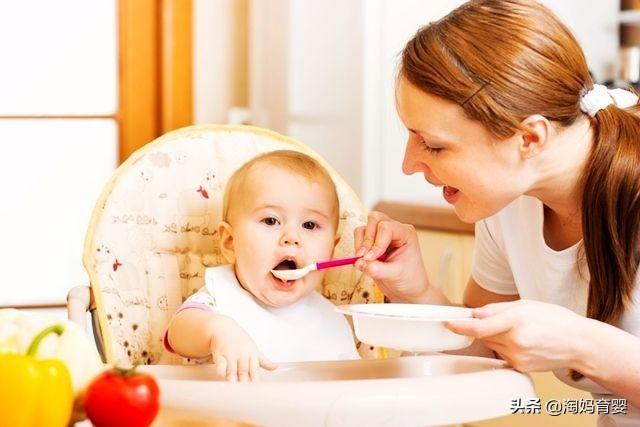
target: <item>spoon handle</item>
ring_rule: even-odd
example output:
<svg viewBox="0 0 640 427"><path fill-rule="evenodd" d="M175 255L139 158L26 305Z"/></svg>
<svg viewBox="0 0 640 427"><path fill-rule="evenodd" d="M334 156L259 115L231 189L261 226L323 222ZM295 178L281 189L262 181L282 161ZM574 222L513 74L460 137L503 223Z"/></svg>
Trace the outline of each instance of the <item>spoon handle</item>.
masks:
<svg viewBox="0 0 640 427"><path fill-rule="evenodd" d="M332 267L354 264L360 257L351 257L349 258L345 258L326 261L322 262L318 262L316 265L318 270L324 269Z"/></svg>
<svg viewBox="0 0 640 427"><path fill-rule="evenodd" d="M316 269L319 270L339 266L354 264L357 260L362 257L350 257L348 258L344 258L332 260L321 262L316 263ZM384 253L377 259L383 262L386 258L388 254Z"/></svg>

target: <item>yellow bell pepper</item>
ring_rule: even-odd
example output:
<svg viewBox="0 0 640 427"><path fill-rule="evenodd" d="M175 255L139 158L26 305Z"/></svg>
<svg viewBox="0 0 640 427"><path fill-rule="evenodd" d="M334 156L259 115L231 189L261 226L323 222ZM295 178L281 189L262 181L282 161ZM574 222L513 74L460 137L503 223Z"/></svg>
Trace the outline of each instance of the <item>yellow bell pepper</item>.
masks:
<svg viewBox="0 0 640 427"><path fill-rule="evenodd" d="M55 359L37 360L36 356L38 347L43 338L50 333L62 334L64 326L57 324L45 329L34 337L25 355L17 354L0 354L0 427L38 427L42 426L53 427L66 427L71 417L74 397L70 375L64 363Z"/></svg>

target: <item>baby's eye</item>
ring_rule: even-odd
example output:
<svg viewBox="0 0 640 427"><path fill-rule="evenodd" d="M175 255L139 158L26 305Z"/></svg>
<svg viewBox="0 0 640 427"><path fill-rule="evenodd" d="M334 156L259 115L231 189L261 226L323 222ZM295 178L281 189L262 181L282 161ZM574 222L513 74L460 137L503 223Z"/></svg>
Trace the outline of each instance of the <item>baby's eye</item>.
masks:
<svg viewBox="0 0 640 427"><path fill-rule="evenodd" d="M276 218L272 217L268 217L261 220L261 222L262 222L269 226L273 226L279 223L279 222Z"/></svg>
<svg viewBox="0 0 640 427"><path fill-rule="evenodd" d="M303 223L303 228L310 230L313 230L317 228L318 226L318 224L312 221L308 221Z"/></svg>

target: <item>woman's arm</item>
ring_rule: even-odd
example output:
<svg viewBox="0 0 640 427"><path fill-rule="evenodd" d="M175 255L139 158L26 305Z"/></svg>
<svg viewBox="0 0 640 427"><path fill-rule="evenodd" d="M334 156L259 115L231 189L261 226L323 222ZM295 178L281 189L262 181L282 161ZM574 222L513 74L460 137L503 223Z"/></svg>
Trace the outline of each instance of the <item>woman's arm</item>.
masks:
<svg viewBox="0 0 640 427"><path fill-rule="evenodd" d="M516 301L489 304L473 310L475 321L447 321L449 329L461 334L474 337L496 352L515 369L521 372L534 372L549 371L562 368L576 370L611 392L627 399L630 405L640 407L640 338L608 324L584 317L564 307L550 303L524 299Z"/></svg>
<svg viewBox="0 0 640 427"><path fill-rule="evenodd" d="M355 263L355 267L371 277L383 293L387 297L393 302L414 303L427 303L445 305L450 305L448 299L435 287L430 286L422 258L416 230L412 225L400 223L380 212L373 211L369 214L366 226L357 227L354 231L354 239L356 256L363 257ZM384 261L377 259L384 254L388 255Z"/></svg>
<svg viewBox="0 0 640 427"><path fill-rule="evenodd" d="M470 277L466 286L463 301L464 306L471 308L475 308L483 306L490 303L512 301L519 299L519 295L505 295L499 294L486 290L478 285L472 277ZM476 340L468 347L458 350L444 351L448 354L480 356L485 357L498 358L497 353L490 349L480 340Z"/></svg>
<svg viewBox="0 0 640 427"><path fill-rule="evenodd" d="M626 399L630 405L640 408L640 338L616 327L593 319L587 319L586 326L576 338L576 347L579 351L573 368L611 392Z"/></svg>
<svg viewBox="0 0 640 427"><path fill-rule="evenodd" d="M354 232L354 240L357 256L365 256L354 265L369 276L373 278L376 284L392 302L433 304L438 305L453 305L438 288L430 285L422 259L417 233L414 227L394 220L381 212L370 212L366 226L358 227ZM474 280L470 279L465 294L464 305L471 307L476 307L487 303L517 299L517 295L501 295L486 291L477 285ZM485 346L477 339L472 345L464 349L448 352L452 354L462 354L489 357L495 357L495 353ZM388 255L384 261L376 260L384 253Z"/></svg>
<svg viewBox="0 0 640 427"><path fill-rule="evenodd" d="M471 277L470 277L467 284L463 298L463 303L466 307L473 308L477 308L492 303L514 301L520 299L519 294L505 295L489 291L483 288Z"/></svg>

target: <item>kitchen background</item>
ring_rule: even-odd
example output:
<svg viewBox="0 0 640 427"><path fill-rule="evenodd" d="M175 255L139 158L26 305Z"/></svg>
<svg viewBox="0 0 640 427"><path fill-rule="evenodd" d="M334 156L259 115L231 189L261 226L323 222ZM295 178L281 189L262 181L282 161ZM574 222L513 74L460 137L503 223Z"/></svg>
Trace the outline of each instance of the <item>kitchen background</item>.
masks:
<svg viewBox="0 0 640 427"><path fill-rule="evenodd" d="M0 3L0 32L3 63L0 73L0 138L5 148L0 165L1 222L0 265L4 278L0 287L0 306L63 304L68 287L88 282L80 262L83 239L90 212L103 184L117 166L131 151L166 131L193 123L248 123L267 127L301 140L318 151L349 181L369 209L382 201L445 206L438 189L429 187L420 176L405 177L400 169L405 133L395 114L393 87L398 55L407 39L422 25L438 18L460 4L461 0L331 0L316 2L309 0L144 0L62 1L27 0ZM547 4L570 26L583 45L595 77L602 82L622 74L620 58L634 59L635 51L619 53L619 22L636 19L633 11L621 12L617 0L546 0Z"/></svg>
<svg viewBox="0 0 640 427"><path fill-rule="evenodd" d="M66 295L72 286L89 284L81 263L84 236L93 206L107 178L131 152L165 132L195 123L247 123L270 128L303 141L324 156L353 187L368 208L380 209L417 226L431 280L443 288L454 301L460 302L469 269L473 241L472 226L461 224L443 203L440 190L429 186L421 176L404 177L400 167L406 134L395 114L393 87L399 51L417 29L463 3L457 0L155 0L26 0L0 2L0 57L0 142L5 149L0 159L0 306L51 312L63 317ZM544 0L574 32L586 52L590 68L598 81L616 85L639 82L640 70L640 2L609 0ZM549 373L535 376L542 399L584 396L559 384ZM588 425L592 417L546 417L545 425Z"/></svg>

